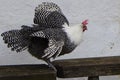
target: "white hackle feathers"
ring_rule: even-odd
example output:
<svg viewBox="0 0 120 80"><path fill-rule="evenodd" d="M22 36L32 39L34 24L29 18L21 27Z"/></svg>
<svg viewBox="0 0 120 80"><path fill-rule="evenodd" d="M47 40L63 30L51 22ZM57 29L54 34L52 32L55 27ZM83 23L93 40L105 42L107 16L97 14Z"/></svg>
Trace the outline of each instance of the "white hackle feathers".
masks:
<svg viewBox="0 0 120 80"><path fill-rule="evenodd" d="M82 26L81 24L75 25L69 27L68 25L64 24L63 26L64 28L63 29L67 34L69 38L71 41L72 42L76 45L78 45L80 43L82 36L83 31Z"/></svg>

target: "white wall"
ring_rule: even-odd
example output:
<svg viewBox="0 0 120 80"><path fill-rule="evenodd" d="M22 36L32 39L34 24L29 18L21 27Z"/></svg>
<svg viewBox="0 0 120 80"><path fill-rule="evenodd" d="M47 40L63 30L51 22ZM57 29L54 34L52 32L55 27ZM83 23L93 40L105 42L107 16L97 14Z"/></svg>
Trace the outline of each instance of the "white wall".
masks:
<svg viewBox="0 0 120 80"><path fill-rule="evenodd" d="M89 19L88 30L84 34L83 40L79 47L72 53L58 58L56 59L71 58L91 57L110 56L119 56L120 54L120 46L119 48L120 42L120 1L118 0L0 0L0 34L5 31L12 29L15 29L20 28L21 25L26 24L32 24L33 22L34 12L34 8L43 1L51 1L57 3L61 8L71 24L80 23L84 20L87 19ZM14 64L31 64L40 63L42 62L33 57L26 51L25 51L21 53L11 52L6 46L3 42L2 38L0 36L0 63L1 65ZM113 78L117 80L119 80L118 76L114 76L116 77L102 77L103 80L109 79L113 80ZM79 78L81 79L71 79L74 80L86 80L83 78Z"/></svg>

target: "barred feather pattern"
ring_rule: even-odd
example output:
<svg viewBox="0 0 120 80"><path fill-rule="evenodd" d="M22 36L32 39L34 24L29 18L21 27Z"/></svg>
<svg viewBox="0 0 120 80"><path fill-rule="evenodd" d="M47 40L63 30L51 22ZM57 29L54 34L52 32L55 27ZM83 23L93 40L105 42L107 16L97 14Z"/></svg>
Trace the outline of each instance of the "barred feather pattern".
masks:
<svg viewBox="0 0 120 80"><path fill-rule="evenodd" d="M1 34L1 36L2 36L5 43L9 45L7 46L12 48L10 49L13 51L19 52L22 51L26 49L28 44L28 40L26 39L25 38L22 34L20 30L10 30L12 31L8 31Z"/></svg>
<svg viewBox="0 0 120 80"><path fill-rule="evenodd" d="M45 38L46 37L44 33L42 32L44 31L39 31L37 32L36 32L30 35L31 36L36 37L40 37Z"/></svg>
<svg viewBox="0 0 120 80"><path fill-rule="evenodd" d="M6 43L9 49L10 46L12 51L20 52L28 48L29 40L30 36L29 38L29 35L34 32L39 30L39 27L31 27L24 25L20 27L22 27L22 29L20 30L12 30L2 33L1 36L2 36L5 43Z"/></svg>
<svg viewBox="0 0 120 80"><path fill-rule="evenodd" d="M68 20L66 18L57 4L50 2L44 2L37 7L35 9L34 23L37 24L43 24L48 26L49 24L50 27L57 26L58 28L59 25L63 25L65 22L69 24Z"/></svg>
<svg viewBox="0 0 120 80"><path fill-rule="evenodd" d="M62 48L64 44L65 43L61 40L59 41L53 40L55 39L50 39L49 42L49 47L46 49L45 49L44 53L46 54L41 57L45 58L44 57L50 58L53 57L54 58L58 57L62 50Z"/></svg>
<svg viewBox="0 0 120 80"><path fill-rule="evenodd" d="M58 39L57 40L57 36L61 34L57 34L60 33L55 31L54 33L54 28L52 32L51 29L45 29L47 30L39 31L35 32L30 35L32 37L39 37L48 39L49 43L48 42L48 46L44 51L44 55L40 56L43 58L44 58L48 59L52 57L55 58L58 56L59 56L60 52L61 54L62 48L64 45L64 40L60 39L62 38ZM48 32L48 30L49 30L49 31ZM56 34L55 35L55 33L56 33Z"/></svg>

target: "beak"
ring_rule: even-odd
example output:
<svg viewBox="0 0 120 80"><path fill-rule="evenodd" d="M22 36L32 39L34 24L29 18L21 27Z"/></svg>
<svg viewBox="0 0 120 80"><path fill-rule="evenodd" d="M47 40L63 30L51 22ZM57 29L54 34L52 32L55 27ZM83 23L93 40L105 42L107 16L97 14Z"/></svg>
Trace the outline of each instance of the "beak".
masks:
<svg viewBox="0 0 120 80"><path fill-rule="evenodd" d="M83 26L83 33L85 30L89 30L87 28L87 26Z"/></svg>

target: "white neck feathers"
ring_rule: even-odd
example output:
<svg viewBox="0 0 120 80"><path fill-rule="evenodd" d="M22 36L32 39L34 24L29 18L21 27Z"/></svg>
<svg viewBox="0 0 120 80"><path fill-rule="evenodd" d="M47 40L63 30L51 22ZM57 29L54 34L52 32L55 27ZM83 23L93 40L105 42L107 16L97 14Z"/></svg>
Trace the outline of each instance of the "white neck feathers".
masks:
<svg viewBox="0 0 120 80"><path fill-rule="evenodd" d="M65 23L63 26L64 28L63 29L67 34L67 35L71 41L72 42L77 45L80 43L82 36L83 32L82 25L78 24L79 25L69 26Z"/></svg>

